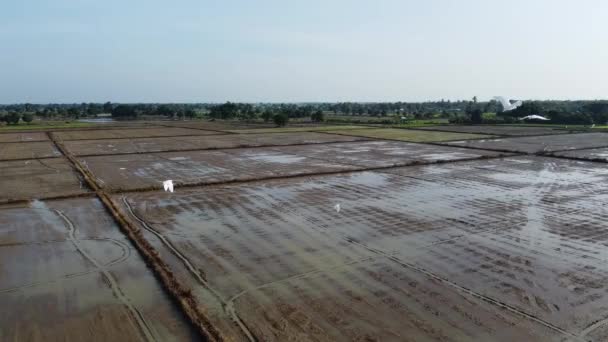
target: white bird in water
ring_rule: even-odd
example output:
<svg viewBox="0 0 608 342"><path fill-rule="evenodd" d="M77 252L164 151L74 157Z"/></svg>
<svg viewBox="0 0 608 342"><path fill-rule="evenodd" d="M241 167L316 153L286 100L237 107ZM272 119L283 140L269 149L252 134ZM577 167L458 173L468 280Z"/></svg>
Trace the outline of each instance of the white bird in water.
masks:
<svg viewBox="0 0 608 342"><path fill-rule="evenodd" d="M341 208L340 204L339 203L335 205L334 208L338 214L340 212Z"/></svg>
<svg viewBox="0 0 608 342"><path fill-rule="evenodd" d="M172 193L174 192L174 188L173 181L171 180L165 180L167 181L163 181L163 186L165 191L168 191Z"/></svg>
<svg viewBox="0 0 608 342"><path fill-rule="evenodd" d="M503 107L503 111L510 111L515 109L523 104L524 103L520 100L513 103L508 99L502 96L495 96L494 99L501 103Z"/></svg>

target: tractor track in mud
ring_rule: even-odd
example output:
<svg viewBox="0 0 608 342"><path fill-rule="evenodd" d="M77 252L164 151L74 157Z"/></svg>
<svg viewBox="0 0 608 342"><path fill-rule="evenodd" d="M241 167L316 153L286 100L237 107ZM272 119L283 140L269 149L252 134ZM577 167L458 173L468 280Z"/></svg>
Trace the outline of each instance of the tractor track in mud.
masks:
<svg viewBox="0 0 608 342"><path fill-rule="evenodd" d="M211 286L200 272L196 270L189 259L183 254L162 234L153 228L144 220L137 215L128 201L123 195L122 200L131 216L136 220L148 231L154 235L160 240L162 244L166 246L173 255L180 259L190 274L220 302L221 302L224 309L231 317L233 321L237 324L245 336L251 341L258 341L258 340L238 315L231 302L226 300L220 293Z"/></svg>
<svg viewBox="0 0 608 342"><path fill-rule="evenodd" d="M65 279L71 279L95 273L100 273L100 270L96 269L97 270L90 270L67 274L57 278L45 281L35 282L4 289L0 289L0 293L8 293L45 285L59 282ZM120 247L123 253L120 257L102 265L105 269L106 268L122 263L130 257L131 253L130 247L125 244L114 239L106 238L88 238L84 239L79 239L79 241L101 241L113 243ZM49 240L45 241L0 244L0 248L5 247L16 247L23 246L40 245L56 243L69 243L71 240Z"/></svg>
<svg viewBox="0 0 608 342"><path fill-rule="evenodd" d="M154 248L143 236L141 231L135 227L121 213L108 194L104 192L94 180L95 178L89 171L85 169L75 157L65 148L61 142L57 140L52 132L47 132L49 138L61 153L69 160L72 167L83 177L87 184L96 194L126 236L134 245L148 265L153 271L160 281L164 288L170 295L182 310L181 310L198 332L203 340L210 341L225 341L224 337L213 325L205 314L200 309L200 305L190 289L179 282L169 267Z"/></svg>
<svg viewBox="0 0 608 342"><path fill-rule="evenodd" d="M339 238L349 243L360 247L372 253L382 256L391 261L405 268L410 269L449 286L457 291L478 299L510 312L530 321L562 334L570 338L581 342L586 340L580 334L576 334L566 330L536 316L518 308L491 297L475 291L452 281L422 267L405 261L395 256L361 242L344 234L335 235L329 232L328 230L318 226L316 222L294 210L283 206L276 210L284 210L300 217L311 224L314 229L330 236Z"/></svg>
<svg viewBox="0 0 608 342"><path fill-rule="evenodd" d="M123 305L127 309L137 328L143 336L145 341L157 341L148 323L142 313L136 308L133 305L130 298L124 293L117 281L104 265L100 264L97 260L86 251L84 247L80 245L79 240L76 236L77 229L73 222L60 210L53 210L64 222L68 231L68 239L74 246L78 252L86 260L94 266L103 276L114 295Z"/></svg>
<svg viewBox="0 0 608 342"><path fill-rule="evenodd" d="M496 155L479 156L454 160L442 160L426 161L412 160L407 163L394 165L367 167L344 163L338 163L341 165L348 166L352 166L353 170L336 170L283 175L256 177L241 179L234 179L211 181L192 182L184 183L174 181L175 186L183 188L194 188L240 184L269 181L283 179L294 179L333 175L345 174L372 171L378 171L387 170L404 167L417 166L434 165L474 161L492 159L499 159L517 156L514 154ZM162 185L156 186L149 186L131 189L107 189L106 191L111 194L142 193L163 190ZM327 162L327 160L316 158L321 161Z"/></svg>

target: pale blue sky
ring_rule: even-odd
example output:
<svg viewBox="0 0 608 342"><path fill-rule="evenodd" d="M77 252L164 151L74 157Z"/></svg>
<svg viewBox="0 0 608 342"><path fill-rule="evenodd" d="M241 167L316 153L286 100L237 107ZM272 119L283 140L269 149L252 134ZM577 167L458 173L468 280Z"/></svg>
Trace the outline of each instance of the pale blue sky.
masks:
<svg viewBox="0 0 608 342"><path fill-rule="evenodd" d="M217 0L1 0L0 8L0 103L33 102L125 102L320 101L414 101L469 98L476 94L483 101L497 94L526 99L608 99L608 0L517 0L503 1L481 0L305 0Z"/></svg>

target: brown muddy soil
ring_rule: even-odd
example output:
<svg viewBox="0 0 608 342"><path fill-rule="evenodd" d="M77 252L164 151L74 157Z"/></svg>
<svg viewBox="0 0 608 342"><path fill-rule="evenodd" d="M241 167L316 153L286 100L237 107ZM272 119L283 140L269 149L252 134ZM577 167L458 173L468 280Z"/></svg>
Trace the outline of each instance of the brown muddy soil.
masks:
<svg viewBox="0 0 608 342"><path fill-rule="evenodd" d="M49 158L47 159L39 159L12 161L0 161L0 204L9 201L47 198L74 195L79 195L88 192L87 188L69 164L65 158Z"/></svg>
<svg viewBox="0 0 608 342"><path fill-rule="evenodd" d="M88 140L66 141L65 146L75 155L96 155L138 153L202 149L214 149L276 145L311 144L316 144L333 142L366 140L365 138L351 137L309 132L292 134L288 133L241 135L235 134L173 137L155 138L114 139L100 140Z"/></svg>
<svg viewBox="0 0 608 342"><path fill-rule="evenodd" d="M150 127L152 128L109 129L81 130L60 131L55 133L59 140L101 139L122 139L144 137L167 137L176 136L197 135L218 134L217 132L183 128L161 127L163 128Z"/></svg>
<svg viewBox="0 0 608 342"><path fill-rule="evenodd" d="M493 125L470 125L464 126L442 125L433 126L423 127L417 127L412 129L428 130L431 131L444 131L449 132L470 133L494 135L515 136L528 136L554 134L565 134L567 131L549 127L535 127L517 126L499 125L501 126Z"/></svg>
<svg viewBox="0 0 608 342"><path fill-rule="evenodd" d="M360 169L360 167L346 165L285 153L267 148L259 148L249 149L238 149L178 152L113 156L103 156L81 157L81 161L95 176L98 182L104 189L112 191L152 188L161 189L163 180L171 179L178 185L188 185L250 180L263 178L289 176L328 172L336 172Z"/></svg>
<svg viewBox="0 0 608 342"><path fill-rule="evenodd" d="M453 146L471 147L492 150L497 150L530 153L535 153L550 152L601 147L608 147L608 133L580 133L576 134L568 134L544 136L511 138L456 141L441 143Z"/></svg>
<svg viewBox="0 0 608 342"><path fill-rule="evenodd" d="M608 244L607 212L603 205L608 201L608 170L600 164L536 157L513 157L509 158L400 168L379 172L362 172L179 190L175 193L116 194L115 201L123 204L122 210L140 224L150 242L161 251L180 279L191 286L224 332L244 341L249 333L260 340L485 341L564 341L601 340L608 332L608 271L604 266Z"/></svg>
<svg viewBox="0 0 608 342"><path fill-rule="evenodd" d="M191 341L197 338L189 325L167 297L140 257L107 214L99 201L94 199L73 199L57 201L35 201L27 205L0 206L0 320L0 340L5 341Z"/></svg>
<svg viewBox="0 0 608 342"><path fill-rule="evenodd" d="M0 133L0 143L9 142L19 142L40 141L48 141L48 136L43 132L31 133Z"/></svg>
<svg viewBox="0 0 608 342"><path fill-rule="evenodd" d="M10 160L32 158L40 158L57 157L61 155L61 154L50 141L40 141L36 142L0 143L0 160Z"/></svg>

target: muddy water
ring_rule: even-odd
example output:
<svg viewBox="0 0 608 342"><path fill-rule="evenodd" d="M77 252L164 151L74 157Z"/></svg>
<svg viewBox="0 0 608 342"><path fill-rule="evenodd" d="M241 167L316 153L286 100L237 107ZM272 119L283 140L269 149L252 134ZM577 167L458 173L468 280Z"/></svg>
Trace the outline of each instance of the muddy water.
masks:
<svg viewBox="0 0 608 342"><path fill-rule="evenodd" d="M590 149L573 151L569 151L559 152L555 153L556 156L571 157L584 159L595 160L608 161L608 148L599 148L595 149Z"/></svg>
<svg viewBox="0 0 608 342"><path fill-rule="evenodd" d="M0 318L0 340L23 341L104 341L112 340L155 341L188 341L196 338L192 330L169 300L137 253L108 216L99 201L91 199L58 201L34 201L28 206L0 207Z"/></svg>
<svg viewBox="0 0 608 342"><path fill-rule="evenodd" d="M176 152L152 154L116 156L84 157L82 160L101 182L106 189L133 189L151 187L162 187L162 180L171 179L178 185L183 184L200 184L253 179L314 173L353 170L361 167L352 166L324 161L265 148L245 149L228 150Z"/></svg>
<svg viewBox="0 0 608 342"><path fill-rule="evenodd" d="M249 333L261 340L315 339L320 340L505 340L515 338L526 340L576 340L604 336L608 325L602 318L608 311L606 257L605 246L608 235L605 224L608 214L602 205L608 200L607 169L590 164L552 158L519 158L412 167L382 172L357 172L348 174L177 191L173 194L130 194L123 203L124 210L154 231L146 236L163 253L181 279L195 287L202 303L212 303L207 309L215 323L236 339L246 340ZM333 208L341 203L340 213Z"/></svg>
<svg viewBox="0 0 608 342"><path fill-rule="evenodd" d="M296 133L257 134L239 135L235 134L219 135L185 136L147 138L92 140L66 141L65 146L76 155L102 155L120 153L139 153L198 149L210 149L280 145L303 144L317 144L331 142L362 140L363 138L308 132Z"/></svg>
<svg viewBox="0 0 608 342"><path fill-rule="evenodd" d="M455 148L446 148L435 146L412 143L389 141L365 141L363 142L352 142L331 144L320 146L309 145L303 146L282 147L280 151L324 160L365 167L377 167L407 165L415 163L480 158L486 156L498 156L502 154L497 152Z"/></svg>
<svg viewBox="0 0 608 342"><path fill-rule="evenodd" d="M490 126L486 125L476 126L438 126L420 127L415 129L434 131L444 131L466 133L472 133L496 135L517 136L548 135L546 134L563 134L568 132L549 127L528 127L506 126Z"/></svg>
<svg viewBox="0 0 608 342"><path fill-rule="evenodd" d="M565 134L545 136L509 138L499 139L462 141L447 142L446 145L475 147L491 150L505 150L517 152L533 153L544 152L594 148L595 147L604 147L608 146L608 134L602 133L582 133L578 134Z"/></svg>

